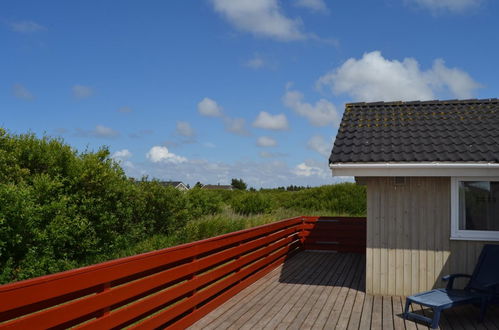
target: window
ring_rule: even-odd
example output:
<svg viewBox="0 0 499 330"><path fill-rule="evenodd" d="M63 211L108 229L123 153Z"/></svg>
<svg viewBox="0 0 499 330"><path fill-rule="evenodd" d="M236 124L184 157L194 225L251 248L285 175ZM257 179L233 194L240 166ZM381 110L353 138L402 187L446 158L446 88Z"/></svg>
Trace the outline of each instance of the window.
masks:
<svg viewBox="0 0 499 330"><path fill-rule="evenodd" d="M451 239L477 240L490 240L499 241L499 178L466 178L452 178L451 183Z"/></svg>

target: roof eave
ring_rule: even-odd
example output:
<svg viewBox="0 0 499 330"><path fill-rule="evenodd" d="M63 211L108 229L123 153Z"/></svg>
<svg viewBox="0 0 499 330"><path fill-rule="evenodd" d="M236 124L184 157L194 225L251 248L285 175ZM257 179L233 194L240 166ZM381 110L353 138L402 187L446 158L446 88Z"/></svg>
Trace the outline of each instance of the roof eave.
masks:
<svg viewBox="0 0 499 330"><path fill-rule="evenodd" d="M402 163L388 162L382 163L331 163L329 166L332 171L333 176L427 176L440 177L463 176L471 176L482 177L499 176L499 163L485 162L466 162L460 163L452 162L408 162Z"/></svg>

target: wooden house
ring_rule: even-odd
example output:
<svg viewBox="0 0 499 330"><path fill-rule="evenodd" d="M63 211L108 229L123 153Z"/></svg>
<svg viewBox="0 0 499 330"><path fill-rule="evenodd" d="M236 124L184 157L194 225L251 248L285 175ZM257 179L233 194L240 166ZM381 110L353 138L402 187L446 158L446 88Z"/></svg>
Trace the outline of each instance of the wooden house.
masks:
<svg viewBox="0 0 499 330"><path fill-rule="evenodd" d="M450 273L471 273L484 243L499 244L499 100L494 99L479 100L357 103L347 104L330 159L330 167L334 176L354 176L357 183L367 185L366 291L371 294L390 295L408 295L442 286L441 276Z"/></svg>
<svg viewBox="0 0 499 330"><path fill-rule="evenodd" d="M189 187L184 184L183 182L179 181L161 181L160 184L164 186L170 186L175 188L181 191L185 191L189 190Z"/></svg>

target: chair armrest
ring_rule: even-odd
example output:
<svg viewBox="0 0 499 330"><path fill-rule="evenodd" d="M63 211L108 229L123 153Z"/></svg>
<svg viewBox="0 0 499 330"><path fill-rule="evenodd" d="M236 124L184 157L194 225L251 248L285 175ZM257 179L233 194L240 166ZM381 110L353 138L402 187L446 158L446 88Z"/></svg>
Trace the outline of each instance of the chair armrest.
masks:
<svg viewBox="0 0 499 330"><path fill-rule="evenodd" d="M497 282L491 282L483 285L483 287L489 290L491 290L495 288L495 287L499 287L499 281L495 281Z"/></svg>
<svg viewBox="0 0 499 330"><path fill-rule="evenodd" d="M447 290L451 290L453 289L454 281L457 277L458 278L462 277L471 278L471 275L459 273L455 274L452 274L443 276L442 279L444 281L448 281L448 283L446 287Z"/></svg>

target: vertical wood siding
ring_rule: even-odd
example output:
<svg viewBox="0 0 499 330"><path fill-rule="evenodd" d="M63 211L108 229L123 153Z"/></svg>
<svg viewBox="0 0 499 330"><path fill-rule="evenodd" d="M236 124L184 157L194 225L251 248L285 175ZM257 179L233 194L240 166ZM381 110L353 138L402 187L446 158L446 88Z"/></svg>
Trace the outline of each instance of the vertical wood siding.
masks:
<svg viewBox="0 0 499 330"><path fill-rule="evenodd" d="M471 273L474 267L484 242L450 240L450 177L408 177L404 184L395 184L394 178L383 177L381 178L364 178L367 185L367 248L366 287L367 293L385 295L408 295L445 285L439 280L443 275L451 273Z"/></svg>

